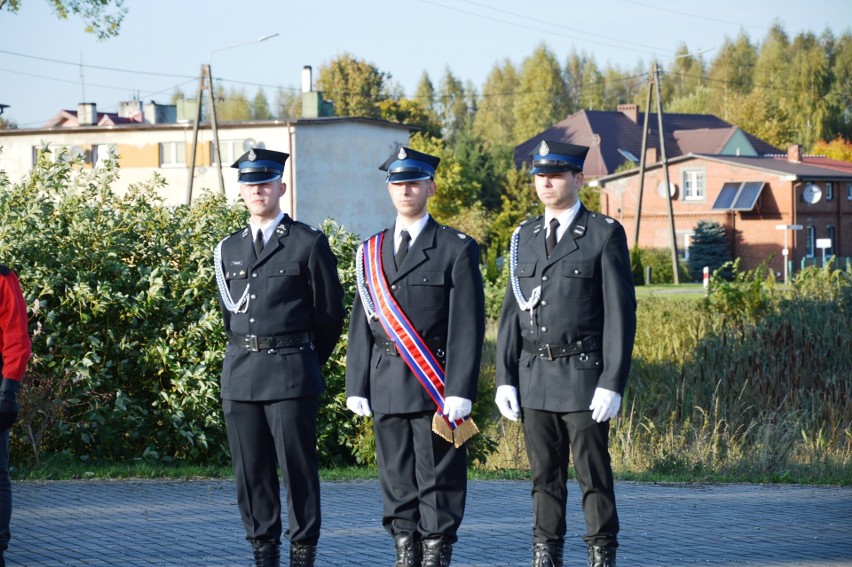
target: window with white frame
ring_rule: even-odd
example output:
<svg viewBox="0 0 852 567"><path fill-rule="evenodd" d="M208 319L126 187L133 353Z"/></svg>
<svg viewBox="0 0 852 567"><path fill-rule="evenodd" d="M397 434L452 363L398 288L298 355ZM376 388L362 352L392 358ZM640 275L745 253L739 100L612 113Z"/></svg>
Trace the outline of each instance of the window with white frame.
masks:
<svg viewBox="0 0 852 567"><path fill-rule="evenodd" d="M684 170L682 175L683 199L689 201L696 201L706 199L705 178L705 171L703 170Z"/></svg>
<svg viewBox="0 0 852 567"><path fill-rule="evenodd" d="M833 183L829 182L826 182L825 187L826 201L830 201L834 200L833 187Z"/></svg>
<svg viewBox="0 0 852 567"><path fill-rule="evenodd" d="M806 257L810 258L814 257L815 245L815 231L814 226L810 225L805 227L805 239L806 249L805 253Z"/></svg>
<svg viewBox="0 0 852 567"><path fill-rule="evenodd" d="M229 165L237 160L243 153L242 148L243 142L240 140L220 140L220 152L223 165ZM217 156L215 146L215 142L211 141L209 144L210 156L210 160L211 164L217 164Z"/></svg>
<svg viewBox="0 0 852 567"><path fill-rule="evenodd" d="M186 164L186 157L185 142L164 142L159 144L160 162L160 167L166 168L171 167L184 167Z"/></svg>
<svg viewBox="0 0 852 567"><path fill-rule="evenodd" d="M830 239L831 245L825 252L826 256L834 256L835 252L836 239L835 241L836 231L835 226L829 224L826 228L826 238Z"/></svg>
<svg viewBox="0 0 852 567"><path fill-rule="evenodd" d="M93 146L92 151L92 162L95 168L102 168L109 157L117 157L117 144L98 144Z"/></svg>

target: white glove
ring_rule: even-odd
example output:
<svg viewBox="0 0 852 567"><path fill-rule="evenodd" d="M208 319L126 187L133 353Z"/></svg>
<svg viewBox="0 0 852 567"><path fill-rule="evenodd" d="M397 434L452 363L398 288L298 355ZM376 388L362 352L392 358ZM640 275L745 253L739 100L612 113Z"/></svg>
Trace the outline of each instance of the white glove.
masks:
<svg viewBox="0 0 852 567"><path fill-rule="evenodd" d="M592 412L592 418L599 423L603 422L615 417L619 412L622 396L616 392L598 387L595 391L591 404L589 408Z"/></svg>
<svg viewBox="0 0 852 567"><path fill-rule="evenodd" d="M448 420L452 422L465 417L470 414L472 407L472 403L469 399L453 396L445 397L443 414L446 415Z"/></svg>
<svg viewBox="0 0 852 567"><path fill-rule="evenodd" d="M355 414L361 416L371 416L371 411L369 402L365 397L351 396L346 399L346 406Z"/></svg>
<svg viewBox="0 0 852 567"><path fill-rule="evenodd" d="M517 389L513 386L509 385L502 385L497 387L495 401L502 415L506 418L513 421L518 421L520 414Z"/></svg>

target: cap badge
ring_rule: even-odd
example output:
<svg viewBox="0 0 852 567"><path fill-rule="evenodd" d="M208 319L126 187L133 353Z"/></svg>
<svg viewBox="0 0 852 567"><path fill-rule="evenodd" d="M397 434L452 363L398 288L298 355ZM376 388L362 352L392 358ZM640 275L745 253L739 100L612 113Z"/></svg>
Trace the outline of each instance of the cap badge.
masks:
<svg viewBox="0 0 852 567"><path fill-rule="evenodd" d="M539 153L539 154L543 156L547 155L550 151L549 147L546 142L547 141L542 141L540 146Z"/></svg>
<svg viewBox="0 0 852 567"><path fill-rule="evenodd" d="M403 160L407 158L409 156L408 155L403 147L400 147L397 157L399 160Z"/></svg>
<svg viewBox="0 0 852 567"><path fill-rule="evenodd" d="M247 156L249 161L254 161L258 158L257 157L253 149L254 148L250 149L248 156Z"/></svg>

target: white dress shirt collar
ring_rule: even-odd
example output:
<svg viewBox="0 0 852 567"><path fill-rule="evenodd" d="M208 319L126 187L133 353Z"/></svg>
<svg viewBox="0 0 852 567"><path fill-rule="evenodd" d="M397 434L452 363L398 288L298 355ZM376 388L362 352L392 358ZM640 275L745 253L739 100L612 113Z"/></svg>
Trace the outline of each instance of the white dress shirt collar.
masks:
<svg viewBox="0 0 852 567"><path fill-rule="evenodd" d="M575 218L580 209L581 204L579 198L574 205L567 210L555 215L550 211L546 209L545 212L545 224L546 230L549 230L549 224L552 218L556 218L559 223L556 234L557 240L561 239Z"/></svg>
<svg viewBox="0 0 852 567"><path fill-rule="evenodd" d="M259 228L263 233L264 244L268 243L274 232L284 216L284 214L282 210L273 221L266 223L262 226L260 226L249 220L252 236L254 238Z"/></svg>
<svg viewBox="0 0 852 567"><path fill-rule="evenodd" d="M414 222L407 226L402 225L398 217L395 222L394 235L394 250L397 251L400 241L400 234L403 229L408 231L411 238L410 240L409 247L412 246L417 237L424 229L430 217L431 216L427 213L424 217Z"/></svg>

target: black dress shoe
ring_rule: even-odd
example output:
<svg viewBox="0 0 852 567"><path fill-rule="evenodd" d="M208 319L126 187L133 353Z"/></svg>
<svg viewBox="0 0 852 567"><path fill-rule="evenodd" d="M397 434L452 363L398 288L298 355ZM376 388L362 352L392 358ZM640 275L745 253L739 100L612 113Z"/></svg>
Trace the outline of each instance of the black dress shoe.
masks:
<svg viewBox="0 0 852 567"><path fill-rule="evenodd" d="M589 546L588 567L616 567L616 550L614 547L606 546Z"/></svg>
<svg viewBox="0 0 852 567"><path fill-rule="evenodd" d="M317 549L316 545L304 545L291 542L290 547L290 567L314 567L315 563Z"/></svg>
<svg viewBox="0 0 852 567"><path fill-rule="evenodd" d="M273 542L266 542L252 541L253 553L256 567L280 567L280 545Z"/></svg>
<svg viewBox="0 0 852 567"><path fill-rule="evenodd" d="M441 538L429 539L421 541L422 557L422 567L449 567L451 562L452 550L452 545L443 537Z"/></svg>
<svg viewBox="0 0 852 567"><path fill-rule="evenodd" d="M563 567L563 544L534 543L533 548L533 560L532 567Z"/></svg>
<svg viewBox="0 0 852 567"><path fill-rule="evenodd" d="M400 534L395 537L395 544L396 558L395 567L421 567L421 548L419 543L412 534Z"/></svg>

